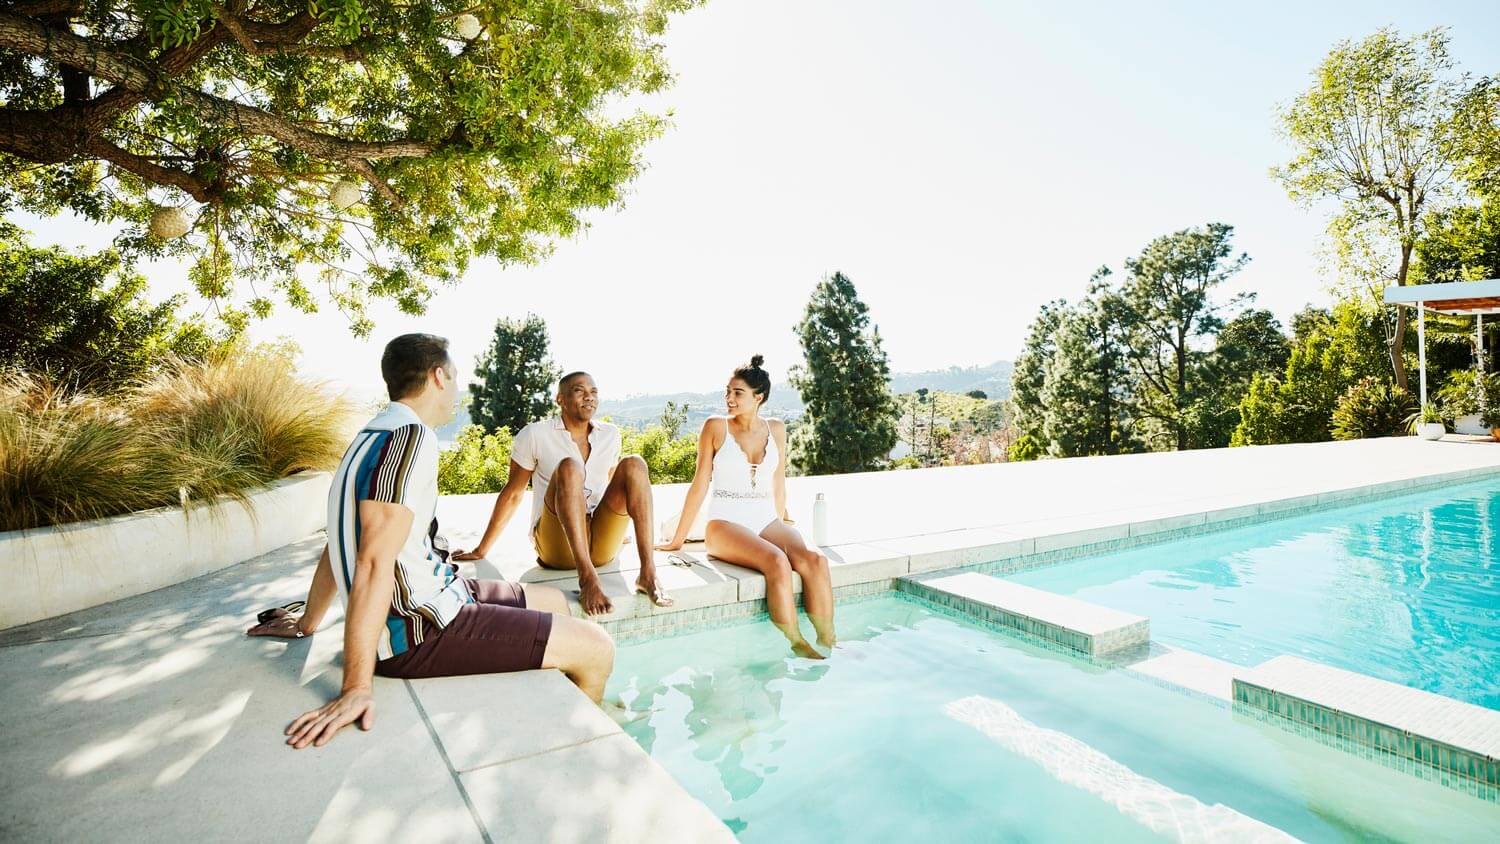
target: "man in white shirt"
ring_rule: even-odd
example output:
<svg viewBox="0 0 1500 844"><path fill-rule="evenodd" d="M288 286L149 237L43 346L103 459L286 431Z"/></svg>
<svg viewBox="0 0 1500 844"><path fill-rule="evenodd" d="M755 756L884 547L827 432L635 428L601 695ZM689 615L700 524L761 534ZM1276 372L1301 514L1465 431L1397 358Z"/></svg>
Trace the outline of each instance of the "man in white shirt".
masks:
<svg viewBox="0 0 1500 844"><path fill-rule="evenodd" d="M514 514L528 482L533 486L531 536L540 566L578 571L580 604L588 614L608 613L613 607L601 588L596 568L611 563L619 553L627 529L633 521L640 568L635 591L648 596L657 606L671 606L672 600L657 583L653 557L652 500L648 467L640 456L621 457L621 435L616 425L592 419L598 404L598 390L593 378L585 372L571 372L560 380L557 398L559 416L526 425L514 438L507 484L499 495L485 532L476 549L453 555L456 561L484 558Z"/></svg>

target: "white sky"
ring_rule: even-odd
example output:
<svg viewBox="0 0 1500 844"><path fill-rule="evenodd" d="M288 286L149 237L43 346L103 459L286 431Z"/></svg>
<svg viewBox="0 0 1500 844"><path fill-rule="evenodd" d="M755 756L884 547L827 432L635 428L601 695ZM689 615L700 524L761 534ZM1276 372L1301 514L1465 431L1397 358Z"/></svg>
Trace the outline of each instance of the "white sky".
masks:
<svg viewBox="0 0 1500 844"><path fill-rule="evenodd" d="M374 337L356 341L334 308L308 318L283 312L253 329L257 338L294 337L305 350L304 369L346 384L361 396L379 393L378 351L392 335L419 329L447 335L466 374L499 317L538 313L548 321L554 356L563 368L593 371L606 398L646 392L717 390L733 367L759 351L776 379L801 356L791 331L817 279L836 268L851 276L881 329L894 369L910 371L1014 358L1038 305L1055 297L1078 297L1100 263L1116 269L1154 236L1216 220L1237 226L1236 246L1253 258L1238 282L1284 319L1306 303L1327 301L1315 251L1323 217L1293 205L1266 172L1289 155L1274 131L1273 108L1307 87L1310 71L1333 44L1391 23L1408 32L1449 24L1459 65L1476 74L1500 72L1500 16L1489 3L1150 3L858 2L854 0L710 0L708 6L676 19L666 41L677 84L656 102L675 112L673 129L644 151L648 166L621 210L596 215L587 234L562 244L542 266L500 269L491 261L476 262L460 286L443 290L420 319L376 307ZM43 242L101 246L110 234L70 220L15 217ZM183 266L149 267L154 295L185 289Z"/></svg>

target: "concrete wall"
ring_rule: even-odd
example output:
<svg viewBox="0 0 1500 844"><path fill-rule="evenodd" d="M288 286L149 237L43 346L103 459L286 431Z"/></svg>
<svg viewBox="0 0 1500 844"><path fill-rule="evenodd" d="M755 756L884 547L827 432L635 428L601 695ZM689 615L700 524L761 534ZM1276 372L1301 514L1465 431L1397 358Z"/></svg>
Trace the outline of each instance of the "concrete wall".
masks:
<svg viewBox="0 0 1500 844"><path fill-rule="evenodd" d="M249 506L230 500L217 507L201 505L186 511L168 508L55 527L0 533L0 630L166 587L258 556L311 534L325 525L330 476L323 472L291 477L249 495Z"/></svg>

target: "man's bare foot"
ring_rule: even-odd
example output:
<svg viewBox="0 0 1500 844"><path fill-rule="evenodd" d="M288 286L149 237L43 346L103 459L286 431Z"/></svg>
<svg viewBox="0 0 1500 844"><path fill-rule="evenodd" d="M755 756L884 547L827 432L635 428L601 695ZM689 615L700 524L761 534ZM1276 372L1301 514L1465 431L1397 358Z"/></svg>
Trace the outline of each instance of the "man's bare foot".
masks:
<svg viewBox="0 0 1500 844"><path fill-rule="evenodd" d="M792 644L792 650L798 656L805 658L819 660L826 659L826 657L805 640L801 640Z"/></svg>
<svg viewBox="0 0 1500 844"><path fill-rule="evenodd" d="M587 615L593 615L604 614L612 611L612 604L605 595L601 587L597 582L581 584L578 594L580 604Z"/></svg>
<svg viewBox="0 0 1500 844"><path fill-rule="evenodd" d="M655 606L664 608L673 606L675 602L661 586L655 582L655 578L648 578L643 575L637 579L635 587L636 592L647 596Z"/></svg>

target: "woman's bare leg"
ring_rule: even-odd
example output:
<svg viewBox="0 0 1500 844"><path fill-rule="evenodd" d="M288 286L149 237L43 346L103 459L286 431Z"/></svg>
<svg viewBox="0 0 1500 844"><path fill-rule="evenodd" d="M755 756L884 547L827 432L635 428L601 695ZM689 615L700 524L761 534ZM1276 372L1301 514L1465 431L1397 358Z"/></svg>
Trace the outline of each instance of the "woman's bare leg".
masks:
<svg viewBox="0 0 1500 844"><path fill-rule="evenodd" d="M786 636L794 652L803 657L819 659L824 658L804 639L798 623L792 585L792 568L786 554L778 547L737 524L722 520L710 520L707 525L705 538L707 551L713 556L727 562L751 568L763 574L766 581L767 601L772 623Z"/></svg>
<svg viewBox="0 0 1500 844"><path fill-rule="evenodd" d="M804 607L817 635L818 644L829 650L837 643L834 625L834 603L828 559L815 549L809 548L796 530L777 520L762 530L761 537L775 545L784 553L794 571L801 575Z"/></svg>

